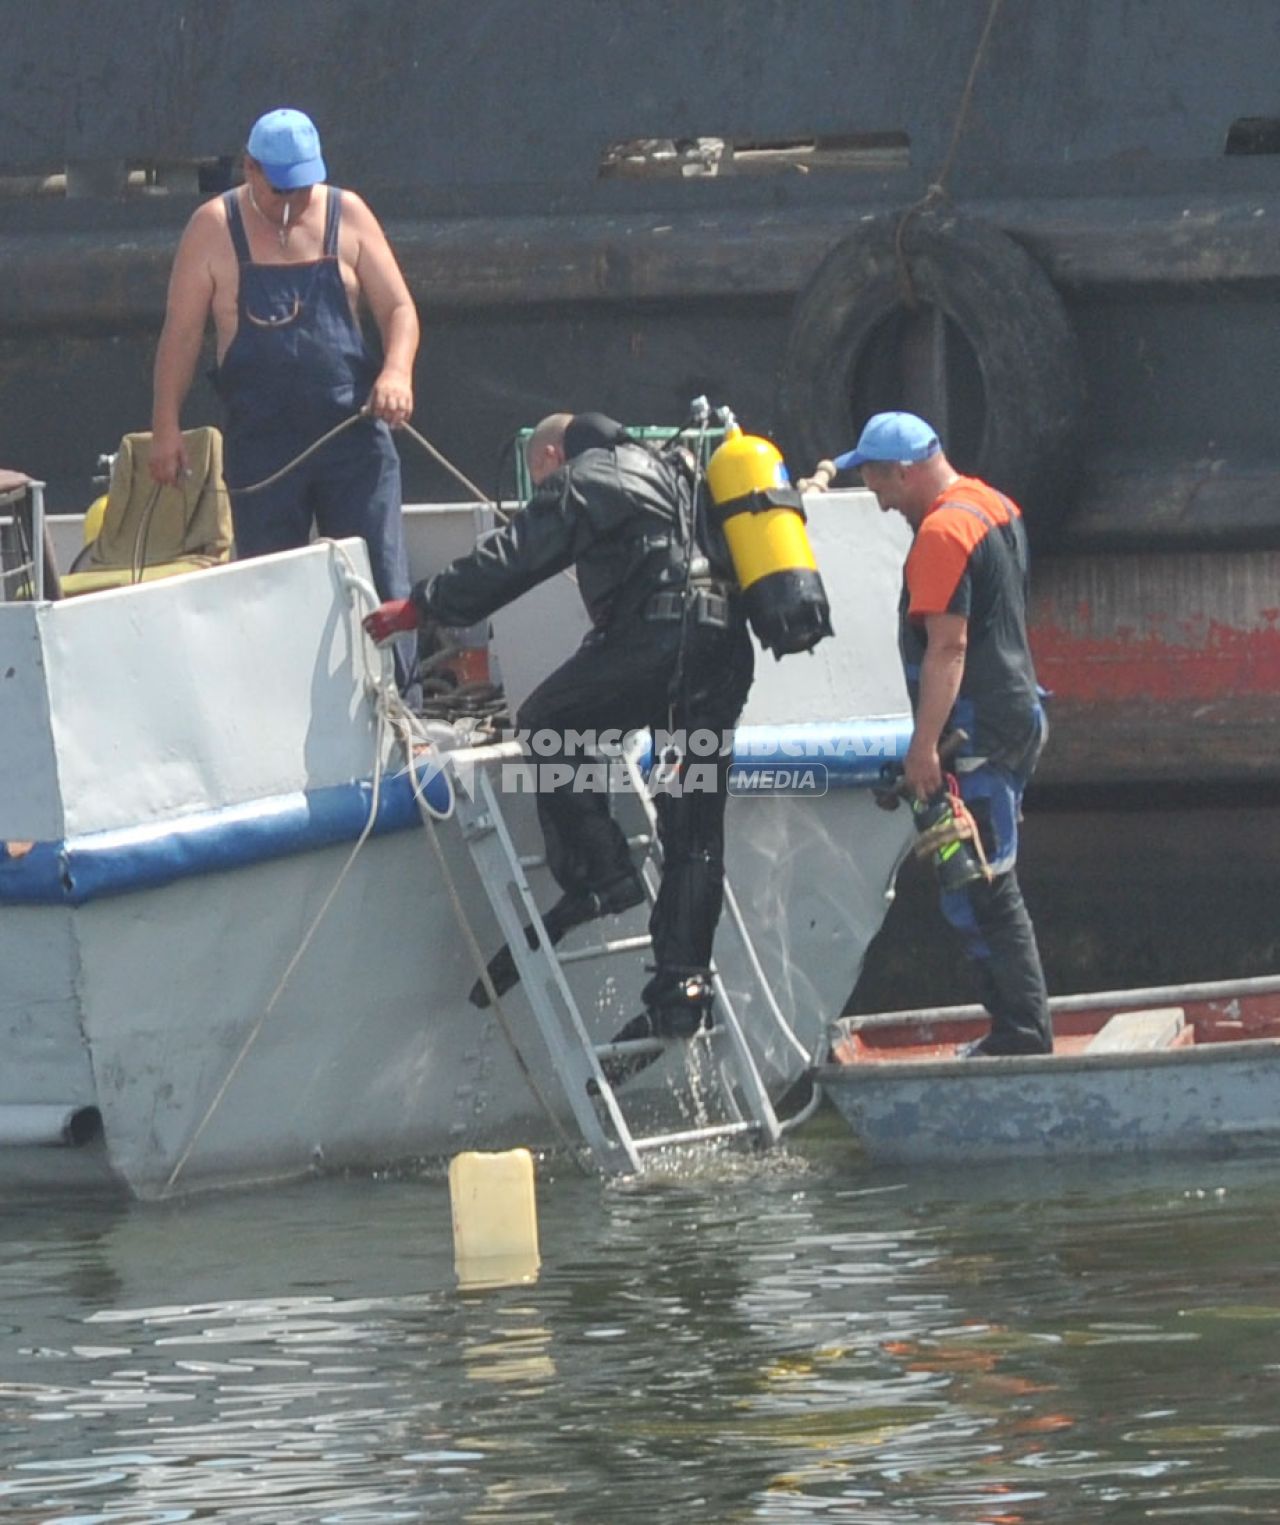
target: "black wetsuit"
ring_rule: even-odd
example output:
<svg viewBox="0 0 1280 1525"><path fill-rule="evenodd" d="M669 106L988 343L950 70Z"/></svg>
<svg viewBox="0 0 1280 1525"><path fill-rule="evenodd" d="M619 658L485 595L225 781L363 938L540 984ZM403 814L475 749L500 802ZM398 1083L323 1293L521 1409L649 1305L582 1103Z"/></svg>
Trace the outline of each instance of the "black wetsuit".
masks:
<svg viewBox="0 0 1280 1525"><path fill-rule="evenodd" d="M662 886L650 921L656 971L644 994L650 1009L680 1007L694 979L706 977L722 901L724 817L732 735L753 677L753 650L724 548L697 520L691 477L679 459L660 456L635 442L584 450L546 480L514 518L413 593L421 613L450 626L475 623L545 579L573 565L593 628L577 650L529 695L516 718L521 731L564 733L641 730L724 739L712 754L686 758L697 770L697 787L679 787L691 769L682 767L672 790L655 794L664 859ZM609 812L607 792L564 787L537 793L550 869L568 898L595 895L603 911L635 902L636 873L624 835Z"/></svg>

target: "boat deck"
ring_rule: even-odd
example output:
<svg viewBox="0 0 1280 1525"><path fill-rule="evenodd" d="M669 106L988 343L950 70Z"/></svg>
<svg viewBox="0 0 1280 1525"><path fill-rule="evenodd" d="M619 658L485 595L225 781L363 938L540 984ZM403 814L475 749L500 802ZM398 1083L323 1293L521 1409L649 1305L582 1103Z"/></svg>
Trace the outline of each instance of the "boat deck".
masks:
<svg viewBox="0 0 1280 1525"><path fill-rule="evenodd" d="M885 1015L846 1019L832 1045L832 1063L862 1066L887 1063L936 1062L954 1058L956 1047L983 1036L990 1023L985 1014L967 1010L923 1018L919 1014ZM1170 1041L1160 1045L1163 1049L1280 1038L1280 993L1267 993L1218 999L1185 999L1177 1002L1187 1025ZM1099 1033L1120 1008L1110 1004L1075 1010L1059 1010L1054 1012L1055 1056L1077 1056L1087 1053Z"/></svg>

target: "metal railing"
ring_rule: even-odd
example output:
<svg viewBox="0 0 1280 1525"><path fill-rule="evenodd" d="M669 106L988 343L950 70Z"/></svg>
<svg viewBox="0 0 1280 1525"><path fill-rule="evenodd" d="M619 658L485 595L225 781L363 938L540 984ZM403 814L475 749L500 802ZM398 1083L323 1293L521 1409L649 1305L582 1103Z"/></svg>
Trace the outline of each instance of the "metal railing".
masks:
<svg viewBox="0 0 1280 1525"><path fill-rule="evenodd" d="M18 586L16 596L42 600L46 597L46 534L44 492L46 484L42 481L27 478L10 487L0 489L0 524L7 525L23 559L13 567L0 567L0 596L7 600L15 596L12 588L19 577L27 577L26 587Z"/></svg>

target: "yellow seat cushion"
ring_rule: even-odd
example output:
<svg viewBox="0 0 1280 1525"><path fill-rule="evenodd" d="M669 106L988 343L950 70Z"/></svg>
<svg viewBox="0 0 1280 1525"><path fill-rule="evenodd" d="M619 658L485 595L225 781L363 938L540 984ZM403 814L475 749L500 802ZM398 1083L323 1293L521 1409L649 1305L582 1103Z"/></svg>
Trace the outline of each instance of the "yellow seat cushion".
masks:
<svg viewBox="0 0 1280 1525"><path fill-rule="evenodd" d="M169 577L229 560L232 538L229 497L222 475L222 436L216 428L206 427L183 432L190 471L178 485L157 488L150 476L151 435L143 432L124 436L114 462L100 531L77 559L74 569L60 578L63 597L129 585L135 581ZM141 579L134 579L134 563L145 563Z"/></svg>
<svg viewBox="0 0 1280 1525"><path fill-rule="evenodd" d="M70 597L82 594L133 585L134 579L132 568L105 568L63 574L60 580L63 596ZM149 565L142 569L140 581L152 581L184 574L218 564L214 559L206 557L190 557L162 564Z"/></svg>

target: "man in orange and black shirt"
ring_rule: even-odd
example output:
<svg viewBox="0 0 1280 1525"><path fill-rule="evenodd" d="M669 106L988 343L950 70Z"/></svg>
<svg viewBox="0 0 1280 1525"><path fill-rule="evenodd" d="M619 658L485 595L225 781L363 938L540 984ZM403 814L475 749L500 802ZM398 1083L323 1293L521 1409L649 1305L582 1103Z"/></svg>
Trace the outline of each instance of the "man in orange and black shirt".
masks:
<svg viewBox="0 0 1280 1525"><path fill-rule="evenodd" d="M900 510L916 534L906 562L900 613L900 647L914 714L914 727L903 770L906 785L921 799L932 799L945 787L938 744L949 731L963 731L968 738L953 759L960 791L979 828L992 878L941 894L943 915L958 932L978 974L980 997L992 1016L991 1031L970 1051L978 1057L1052 1051L1052 1035L1045 982L1033 928L1014 872L1022 796L1044 744L1046 725L1026 634L1028 564L1026 534L1018 505L981 480L961 475L951 466L931 425L913 414L898 412L874 415L853 450L835 460L839 470L856 468L882 508Z"/></svg>

